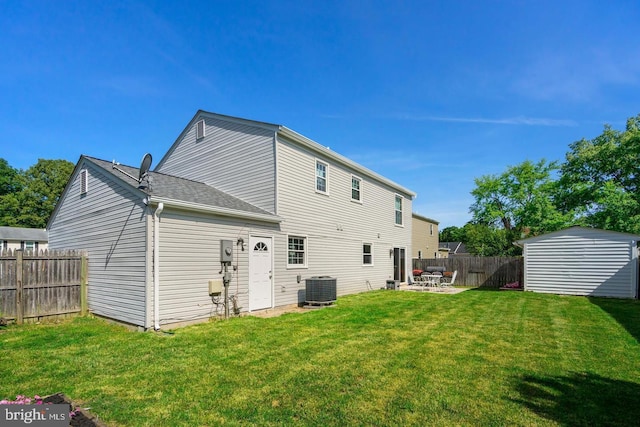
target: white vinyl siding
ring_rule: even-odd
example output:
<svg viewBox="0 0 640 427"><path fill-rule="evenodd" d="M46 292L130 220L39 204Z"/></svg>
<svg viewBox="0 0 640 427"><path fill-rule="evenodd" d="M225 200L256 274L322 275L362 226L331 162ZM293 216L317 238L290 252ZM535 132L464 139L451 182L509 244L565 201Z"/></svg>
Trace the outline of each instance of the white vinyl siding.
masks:
<svg viewBox="0 0 640 427"><path fill-rule="evenodd" d="M278 279L274 294L276 307L300 302L299 293L304 294L305 281L296 282L299 270L286 268L288 255L288 236L307 236L307 268L304 272L303 279L315 276L330 276L336 278L338 295L344 295L383 287L387 278L393 274L393 260L389 253L391 247L411 247L411 226L397 227L394 223L394 199L397 191L369 177L358 174L367 193L360 204L351 201L352 180L355 171L328 158L319 159L329 165L331 197L318 197L315 187L315 173L300 174L301 170L314 171L318 157L315 153L301 148L284 137L279 137L278 150L278 212L284 219L281 225L284 236L276 234L275 249L275 266ZM373 244L373 265L363 265L363 242ZM405 209L411 210L411 195L405 195Z"/></svg>
<svg viewBox="0 0 640 427"><path fill-rule="evenodd" d="M196 123L186 129L170 150L156 167L155 171L206 183L218 189L274 214L275 212L275 163L274 130L265 127L255 126L242 122L217 119L214 115L204 115L205 130L204 138L196 139Z"/></svg>
<svg viewBox="0 0 640 427"><path fill-rule="evenodd" d="M524 241L524 261L525 265L524 284L525 290L546 293L632 298L637 296L637 243L626 234L574 227L569 229L530 239Z"/></svg>
<svg viewBox="0 0 640 427"><path fill-rule="evenodd" d="M234 241L233 252L233 268L228 269L232 275L229 293L238 297L238 304L246 312L249 306L248 293L249 268L248 259L251 248L247 247L250 233L269 234L275 232L276 226L252 224L245 221L190 213L186 211L165 208L160 220L160 250L159 255L160 305L159 316L161 325L172 324L207 319L212 316L225 314L222 305L216 306L208 292L208 280L222 279L219 257L221 240L230 240ZM243 239L244 247L238 242L239 238Z"/></svg>
<svg viewBox="0 0 640 427"><path fill-rule="evenodd" d="M146 207L142 202L142 196L126 189L105 172L85 160L84 164L92 183L91 193L80 196L81 181L80 174L75 177L60 201L57 213L49 226L49 249L79 249L88 251L89 268L88 303L91 312L135 325L145 326L146 268Z"/></svg>

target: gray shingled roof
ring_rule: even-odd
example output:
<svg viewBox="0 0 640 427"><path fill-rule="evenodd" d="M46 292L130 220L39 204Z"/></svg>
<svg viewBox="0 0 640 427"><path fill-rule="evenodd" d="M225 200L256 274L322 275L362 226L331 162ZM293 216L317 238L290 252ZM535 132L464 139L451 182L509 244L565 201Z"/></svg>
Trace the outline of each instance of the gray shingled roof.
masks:
<svg viewBox="0 0 640 427"><path fill-rule="evenodd" d="M48 242L48 232L43 229L25 228L2 226L0 226L0 240L28 241Z"/></svg>
<svg viewBox="0 0 640 427"><path fill-rule="evenodd" d="M189 203L246 212L256 214L276 216L271 213L208 185L203 183L156 172L149 172L149 184L151 197L159 197ZM82 156L89 161L123 180L135 188L139 187L137 180L131 178L113 168L114 163L86 156ZM139 169L124 165L117 165L118 168L133 176L138 177Z"/></svg>

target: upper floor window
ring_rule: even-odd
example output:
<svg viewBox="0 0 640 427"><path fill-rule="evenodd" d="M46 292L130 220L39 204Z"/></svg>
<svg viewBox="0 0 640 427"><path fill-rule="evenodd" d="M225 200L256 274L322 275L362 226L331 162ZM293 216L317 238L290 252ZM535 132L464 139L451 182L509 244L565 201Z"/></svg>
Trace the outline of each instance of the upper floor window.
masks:
<svg viewBox="0 0 640 427"><path fill-rule="evenodd" d="M316 191L324 193L328 193L328 164L327 164L318 160L316 162Z"/></svg>
<svg viewBox="0 0 640 427"><path fill-rule="evenodd" d="M403 197L399 195L395 195L395 224L398 225L403 225Z"/></svg>
<svg viewBox="0 0 640 427"><path fill-rule="evenodd" d="M351 191L351 200L360 202L362 201L361 194L361 189L362 181L359 177L352 176Z"/></svg>
<svg viewBox="0 0 640 427"><path fill-rule="evenodd" d="M433 236L433 224L429 224L429 231L431 236Z"/></svg>

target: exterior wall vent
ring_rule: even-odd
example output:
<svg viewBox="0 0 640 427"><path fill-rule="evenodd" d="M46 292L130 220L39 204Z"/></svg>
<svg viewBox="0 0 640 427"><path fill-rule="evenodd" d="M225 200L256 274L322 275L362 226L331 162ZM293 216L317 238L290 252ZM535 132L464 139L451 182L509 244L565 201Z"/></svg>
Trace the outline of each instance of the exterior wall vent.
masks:
<svg viewBox="0 0 640 427"><path fill-rule="evenodd" d="M196 139L200 139L205 137L205 127L204 118L196 123Z"/></svg>
<svg viewBox="0 0 640 427"><path fill-rule="evenodd" d="M87 193L88 191L88 170L83 168L80 172L80 194L83 195Z"/></svg>
<svg viewBox="0 0 640 427"><path fill-rule="evenodd" d="M305 300L306 304L311 305L316 305L318 304L323 305L330 304L336 301L337 297L337 279L327 276L321 276L317 277L313 277L305 280L305 291L306 289Z"/></svg>

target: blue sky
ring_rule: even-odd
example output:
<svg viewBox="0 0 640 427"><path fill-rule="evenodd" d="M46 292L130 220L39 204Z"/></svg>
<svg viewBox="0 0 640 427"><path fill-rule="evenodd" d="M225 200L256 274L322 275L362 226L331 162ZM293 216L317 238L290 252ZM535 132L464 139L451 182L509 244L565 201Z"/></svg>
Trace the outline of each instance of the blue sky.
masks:
<svg viewBox="0 0 640 427"><path fill-rule="evenodd" d="M159 160L198 109L284 125L417 192L413 211L440 221L440 228L468 222L475 177L498 173L525 160L562 160L572 141L599 136L605 123L622 130L626 119L640 112L640 1L297 1L155 1L1 1L0 8L0 153L13 167L26 169L40 158L77 161L81 153L136 166L146 151Z"/></svg>

